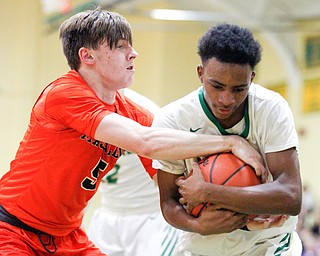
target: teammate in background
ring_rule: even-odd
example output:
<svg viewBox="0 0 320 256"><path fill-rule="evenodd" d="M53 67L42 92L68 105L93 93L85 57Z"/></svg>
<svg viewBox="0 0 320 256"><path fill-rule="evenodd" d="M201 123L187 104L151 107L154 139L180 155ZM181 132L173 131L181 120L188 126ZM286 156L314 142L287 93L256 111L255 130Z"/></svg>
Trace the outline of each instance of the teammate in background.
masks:
<svg viewBox="0 0 320 256"><path fill-rule="evenodd" d="M200 134L230 135L237 134L246 139L261 152L269 171L268 182L257 186L241 188L216 185L204 181L198 165L193 163L197 159L190 159L175 161L154 161L153 166L158 169L158 182L162 210L165 218L170 224L187 232L182 233L177 255L212 255L216 256L251 255L288 255L292 256L301 254L301 242L295 230L301 206L301 180L297 153L298 139L294 124L293 116L287 102L278 94L252 82L255 75L254 69L261 57L261 47L249 30L238 26L224 23L211 28L199 40L198 51L202 64L196 67L202 86L184 97L164 107L154 118L154 127L170 128ZM188 214L192 208L202 202L207 202L211 204L198 219ZM245 227L232 219L240 213L260 215L256 219L250 220ZM193 167L193 175L186 179L184 174L188 174Z"/></svg>
<svg viewBox="0 0 320 256"><path fill-rule="evenodd" d="M160 209L159 192L155 182L149 178L137 156L137 155L126 152L120 157L115 166L102 180L99 190L101 197L101 207L95 210L91 218L88 232L88 236L101 251L108 254L108 256L170 256L177 243L180 231L169 225L164 219ZM127 97L154 114L159 108L154 102L136 92L126 88L122 93Z"/></svg>
<svg viewBox="0 0 320 256"><path fill-rule="evenodd" d="M132 32L127 20L118 14L101 10L97 9L76 14L61 24L59 35L62 42L63 50L71 70L48 85L42 92L32 108L29 125L9 170L0 180L0 255L40 255L47 254L64 255L104 255L88 238L86 234L80 227L82 221L84 208L95 193L102 179L114 166L119 157L127 150L140 156L141 161L151 177L155 174L150 158L163 159L181 159L199 156L221 151L232 151L246 162L254 166L257 172L263 176L265 170L261 156L249 143L237 136L224 136L200 135L168 129L151 128L153 115L121 94L118 90L128 87L133 82L134 72L134 60L138 55L132 45Z"/></svg>

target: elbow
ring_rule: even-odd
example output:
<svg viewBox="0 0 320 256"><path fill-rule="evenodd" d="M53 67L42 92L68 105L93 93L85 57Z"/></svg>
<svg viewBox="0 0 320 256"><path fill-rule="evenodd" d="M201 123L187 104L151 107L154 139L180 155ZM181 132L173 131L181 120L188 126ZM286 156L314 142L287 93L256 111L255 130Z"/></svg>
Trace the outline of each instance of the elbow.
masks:
<svg viewBox="0 0 320 256"><path fill-rule="evenodd" d="M288 205L288 214L292 215L293 216L299 215L301 211L302 205L302 197L301 192L295 191L291 193L290 194L288 200L287 199Z"/></svg>
<svg viewBox="0 0 320 256"><path fill-rule="evenodd" d="M139 155L147 158L154 159L156 155L157 149L156 144L151 141L150 139L144 138L136 142L133 146L135 149L133 152Z"/></svg>
<svg viewBox="0 0 320 256"><path fill-rule="evenodd" d="M301 199L295 199L295 203L294 201L292 208L292 212L291 215L299 215L301 211L302 206L302 202Z"/></svg>
<svg viewBox="0 0 320 256"><path fill-rule="evenodd" d="M301 202L297 201L299 200L293 200L295 201L291 201L287 206L287 213L292 216L295 216L300 214L301 210Z"/></svg>
<svg viewBox="0 0 320 256"><path fill-rule="evenodd" d="M134 145L138 152L137 154L143 156L147 158L153 159L157 159L159 156L159 152L163 151L163 147L161 145L154 137L152 133L145 133L142 138L140 138L138 142Z"/></svg>
<svg viewBox="0 0 320 256"><path fill-rule="evenodd" d="M144 143L138 143L134 146L135 148L135 150L131 152L138 154L136 155L138 155L148 158L152 159L153 157L154 159L154 152L153 148Z"/></svg>

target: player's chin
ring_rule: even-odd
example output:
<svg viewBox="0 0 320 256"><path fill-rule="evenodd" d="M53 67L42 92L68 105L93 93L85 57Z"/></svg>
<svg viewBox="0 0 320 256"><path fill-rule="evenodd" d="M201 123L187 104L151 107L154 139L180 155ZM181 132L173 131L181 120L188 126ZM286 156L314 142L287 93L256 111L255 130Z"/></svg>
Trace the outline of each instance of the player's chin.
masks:
<svg viewBox="0 0 320 256"><path fill-rule="evenodd" d="M124 88L128 87L133 84L134 80L134 74L132 73L127 74L125 77L123 77L122 81L119 81L118 83L120 87L124 87Z"/></svg>

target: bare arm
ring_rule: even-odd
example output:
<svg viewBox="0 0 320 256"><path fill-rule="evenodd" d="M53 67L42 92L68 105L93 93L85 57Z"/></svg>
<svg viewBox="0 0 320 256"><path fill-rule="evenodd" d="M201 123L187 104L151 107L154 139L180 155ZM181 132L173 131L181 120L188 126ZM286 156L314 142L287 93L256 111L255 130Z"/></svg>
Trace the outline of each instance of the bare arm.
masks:
<svg viewBox="0 0 320 256"><path fill-rule="evenodd" d="M110 114L103 118L96 131L95 135L95 139L112 144L136 154L154 159L176 160L209 155L214 153L231 151L245 162L253 166L257 173L264 178L266 173L261 155L244 139L238 136L201 135L172 129L148 127L143 126L132 120L117 114Z"/></svg>
<svg viewBox="0 0 320 256"><path fill-rule="evenodd" d="M302 192L301 185L301 179L299 169L299 163L296 150L292 148L284 151L267 154L267 161L269 169L273 176L274 181L251 187L240 188L215 185L209 183L203 182L199 179L197 185L195 185L195 180L186 180L180 179L177 183L180 187L180 192L184 197L179 201L182 203L189 203L188 210L196 203L196 200L213 203L217 206L239 212L250 214L281 214L296 215L300 213ZM201 195L200 198L193 198L195 194Z"/></svg>
<svg viewBox="0 0 320 256"><path fill-rule="evenodd" d="M179 202L179 196L178 188L175 184L175 180L180 176L158 170L158 183L160 194L160 202L163 215L167 222L176 228L191 232L195 232L204 235L223 233L230 232L244 226L247 221L247 216L245 215L226 210L215 210L213 206L209 206L201 215L200 217L196 218L186 213L185 209L183 207Z"/></svg>

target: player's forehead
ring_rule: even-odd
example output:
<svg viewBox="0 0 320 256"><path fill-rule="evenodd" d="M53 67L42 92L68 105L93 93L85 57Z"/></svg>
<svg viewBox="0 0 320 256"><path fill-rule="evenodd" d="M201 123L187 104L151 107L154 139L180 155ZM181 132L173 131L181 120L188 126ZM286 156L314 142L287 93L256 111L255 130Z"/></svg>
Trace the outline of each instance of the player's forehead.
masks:
<svg viewBox="0 0 320 256"><path fill-rule="evenodd" d="M228 63L222 62L214 58L212 58L205 63L203 67L203 75L206 80L212 83L218 83L216 84L226 85L230 84L234 86L239 86L248 85L251 79L252 74L252 70L249 64L242 64Z"/></svg>

